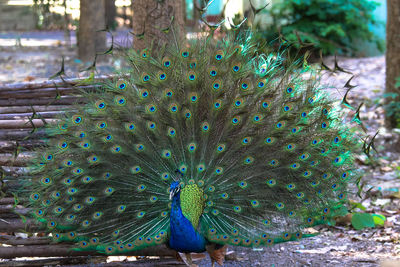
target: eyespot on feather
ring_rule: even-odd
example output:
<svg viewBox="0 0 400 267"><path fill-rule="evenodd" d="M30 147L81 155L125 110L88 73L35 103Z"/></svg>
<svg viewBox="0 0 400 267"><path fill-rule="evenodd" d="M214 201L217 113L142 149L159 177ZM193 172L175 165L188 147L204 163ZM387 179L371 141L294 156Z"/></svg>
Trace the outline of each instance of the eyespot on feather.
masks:
<svg viewBox="0 0 400 267"><path fill-rule="evenodd" d="M145 83L149 82L150 81L150 77L148 73L144 72L145 73L142 73L141 77L141 81Z"/></svg>
<svg viewBox="0 0 400 267"><path fill-rule="evenodd" d="M158 71L157 73L157 77L159 81L166 81L167 79L167 74L163 71Z"/></svg>
<svg viewBox="0 0 400 267"><path fill-rule="evenodd" d="M220 90L222 87L222 81L219 79L217 79L213 81L212 86L213 91L215 91L215 92Z"/></svg>
<svg viewBox="0 0 400 267"><path fill-rule="evenodd" d="M222 105L222 100L218 99L214 102L213 106L215 110L217 110L221 109Z"/></svg>
<svg viewBox="0 0 400 267"><path fill-rule="evenodd" d="M237 73L241 70L241 66L242 66L241 62L234 62L231 67L231 69L233 73Z"/></svg>
<svg viewBox="0 0 400 267"><path fill-rule="evenodd" d="M190 55L189 49L187 48L182 48L180 51L180 55L184 58L188 58Z"/></svg>
<svg viewBox="0 0 400 267"><path fill-rule="evenodd" d="M194 82L195 81L197 77L196 78L196 73L193 71L189 71L187 75L187 79L191 82Z"/></svg>
<svg viewBox="0 0 400 267"><path fill-rule="evenodd" d="M171 98L174 94L173 90L169 88L168 88L164 90L164 97L169 98Z"/></svg>
<svg viewBox="0 0 400 267"><path fill-rule="evenodd" d="M142 50L140 56L141 54L141 58L145 59L149 58L150 54L149 56L149 50L146 48Z"/></svg>
<svg viewBox="0 0 400 267"><path fill-rule="evenodd" d="M261 79L257 80L257 89L261 90L266 88L267 82L267 80L265 79Z"/></svg>
<svg viewBox="0 0 400 267"><path fill-rule="evenodd" d="M73 115L72 118L72 122L76 125L81 124L83 122L83 118L82 116L77 114L78 115Z"/></svg>
<svg viewBox="0 0 400 267"><path fill-rule="evenodd" d="M189 94L188 97L189 102L193 104L197 102L198 102L198 93L194 92L193 92Z"/></svg>
<svg viewBox="0 0 400 267"><path fill-rule="evenodd" d="M116 83L116 87L120 90L126 90L127 86L126 81L122 79L119 79Z"/></svg>
<svg viewBox="0 0 400 267"><path fill-rule="evenodd" d="M214 57L217 62L221 61L224 57L225 54L223 50L218 50L215 54L215 56Z"/></svg>
<svg viewBox="0 0 400 267"><path fill-rule="evenodd" d="M106 109L106 105L104 101L105 100L97 100L95 103L95 107L99 110L104 110Z"/></svg>
<svg viewBox="0 0 400 267"><path fill-rule="evenodd" d="M196 68L198 63L197 64L197 59L193 58L192 58L189 63L189 67L192 69L195 69Z"/></svg>
<svg viewBox="0 0 400 267"><path fill-rule="evenodd" d="M166 68L167 68L171 67L172 63L169 57L165 56L167 57L164 57L162 61L162 65Z"/></svg>
<svg viewBox="0 0 400 267"><path fill-rule="evenodd" d="M218 73L218 71L216 67L214 66L212 66L208 68L208 73L210 77L216 77Z"/></svg>
<svg viewBox="0 0 400 267"><path fill-rule="evenodd" d="M269 111L271 108L272 103L271 99L268 98L261 101L261 107L263 111Z"/></svg>
<svg viewBox="0 0 400 267"><path fill-rule="evenodd" d="M242 108L244 106L243 102L244 102L243 98L238 98L233 101L233 106L236 108Z"/></svg>
<svg viewBox="0 0 400 267"><path fill-rule="evenodd" d="M243 46L241 45L237 45L235 46L234 47L234 53L240 54L243 50Z"/></svg>
<svg viewBox="0 0 400 267"><path fill-rule="evenodd" d="M246 79L248 78L244 79L240 82L240 89L245 92L249 90L251 87L251 83L250 79Z"/></svg>
<svg viewBox="0 0 400 267"><path fill-rule="evenodd" d="M294 85L293 84L290 84L285 88L285 92L288 94L292 94L295 90L294 89Z"/></svg>

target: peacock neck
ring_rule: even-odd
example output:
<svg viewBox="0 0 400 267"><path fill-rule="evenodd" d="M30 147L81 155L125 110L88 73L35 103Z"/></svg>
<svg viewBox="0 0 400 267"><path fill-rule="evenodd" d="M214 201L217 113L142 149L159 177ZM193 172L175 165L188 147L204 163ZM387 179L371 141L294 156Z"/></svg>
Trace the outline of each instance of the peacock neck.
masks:
<svg viewBox="0 0 400 267"><path fill-rule="evenodd" d="M192 223L188 218L186 218L182 211L181 204L181 194L179 191L172 199L170 218L170 230L169 246L174 249L180 252L188 253L193 252L204 252L205 250L206 241L204 237L197 232Z"/></svg>
<svg viewBox="0 0 400 267"><path fill-rule="evenodd" d="M178 192L177 195L176 193L172 199L171 210L171 212L175 212L179 213L183 215L180 203L180 194L182 193Z"/></svg>

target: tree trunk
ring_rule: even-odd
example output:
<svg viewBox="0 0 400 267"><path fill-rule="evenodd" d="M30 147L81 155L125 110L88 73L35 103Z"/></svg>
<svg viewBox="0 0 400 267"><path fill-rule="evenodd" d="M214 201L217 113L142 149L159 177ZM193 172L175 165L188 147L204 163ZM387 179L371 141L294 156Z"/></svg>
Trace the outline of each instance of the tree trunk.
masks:
<svg viewBox="0 0 400 267"><path fill-rule="evenodd" d="M116 23L115 19L116 15L116 11L115 0L105 0L105 14L106 24L108 28L114 30L116 27Z"/></svg>
<svg viewBox="0 0 400 267"><path fill-rule="evenodd" d="M199 1L197 0L193 0L193 28L196 30L194 31L198 30L200 17L200 13L198 9L195 7L199 5Z"/></svg>
<svg viewBox="0 0 400 267"><path fill-rule="evenodd" d="M134 49L141 50L147 47L153 40L156 47L172 40L174 38L173 33L174 31L178 38L185 38L184 23L184 16L185 12L183 2L185 0L165 0L161 1L153 0L133 0L132 4L133 10L133 32L135 35L133 42ZM174 30L167 33L167 34L161 31L169 27L172 17L174 17L174 22L173 24ZM143 38L137 37L139 36L143 36Z"/></svg>
<svg viewBox="0 0 400 267"><path fill-rule="evenodd" d="M400 77L400 10L400 0L387 0L387 11L388 19L387 17L386 40L387 47L386 56L386 93L397 93L398 95L395 99L391 98L387 98L387 104L393 101L397 101L400 106L400 88L395 88L396 78ZM399 127L399 124L400 114L398 111L397 114L386 115L386 126L389 128L394 128Z"/></svg>
<svg viewBox="0 0 400 267"><path fill-rule="evenodd" d="M181 0L183 12L183 28L186 24L187 26L188 21L187 20L187 11L186 0Z"/></svg>
<svg viewBox="0 0 400 267"><path fill-rule="evenodd" d="M63 1L64 13L64 33L66 45L69 49L71 46L71 41L69 27L69 18L67 12L67 0L65 0Z"/></svg>
<svg viewBox="0 0 400 267"><path fill-rule="evenodd" d="M80 17L78 37L78 44L79 58L84 61L88 61L93 60L97 52L104 52L106 49L106 33L97 31L105 29L105 0L80 0Z"/></svg>

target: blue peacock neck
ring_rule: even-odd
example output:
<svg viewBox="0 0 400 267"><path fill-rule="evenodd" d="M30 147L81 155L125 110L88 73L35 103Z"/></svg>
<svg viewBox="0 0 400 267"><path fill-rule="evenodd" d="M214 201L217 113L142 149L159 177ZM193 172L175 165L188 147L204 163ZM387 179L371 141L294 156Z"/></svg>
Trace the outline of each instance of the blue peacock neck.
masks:
<svg viewBox="0 0 400 267"><path fill-rule="evenodd" d="M172 200L170 216L170 231L169 246L173 249L179 252L187 253L194 252L203 252L206 250L205 246L207 242L205 238L197 232L190 221L186 218L182 212L181 205L181 194L182 193L178 192L173 196Z"/></svg>

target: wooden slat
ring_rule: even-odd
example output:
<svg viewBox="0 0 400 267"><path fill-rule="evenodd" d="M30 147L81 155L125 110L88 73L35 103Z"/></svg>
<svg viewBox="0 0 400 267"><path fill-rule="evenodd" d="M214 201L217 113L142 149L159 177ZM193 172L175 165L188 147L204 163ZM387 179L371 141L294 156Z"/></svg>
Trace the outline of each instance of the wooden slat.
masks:
<svg viewBox="0 0 400 267"><path fill-rule="evenodd" d="M14 259L10 261L4 261L0 262L0 266L15 267L33 267L54 266L83 267L90 266L103 267L99 265L99 262L106 262L106 256L89 256L91 257L83 256L77 256L71 257L70 257L44 258L31 260L29 259ZM108 264L103 266L113 266L112 264L108 265ZM123 267L129 267L124 264ZM139 265L134 265L136 267ZM141 265L139 266L146 267ZM92 263L96 263L95 265Z"/></svg>
<svg viewBox="0 0 400 267"><path fill-rule="evenodd" d="M21 140L23 141L19 141L18 144L19 148L24 151L27 150L31 150L37 147L45 145L46 142L43 140ZM0 154L2 153L9 152L13 153L17 148L17 141L0 141Z"/></svg>
<svg viewBox="0 0 400 267"><path fill-rule="evenodd" d="M40 105L66 105L75 103L79 103L84 101L83 99L75 96L63 96L58 99L52 98L27 99L17 99L13 98L5 99L0 99L0 106L19 106Z"/></svg>
<svg viewBox="0 0 400 267"><path fill-rule="evenodd" d="M88 92L94 92L100 89L100 86L81 86L79 87L57 88L37 88L24 90L12 91L0 91L0 98L27 98L48 97L53 97L67 95L79 95L81 91Z"/></svg>
<svg viewBox="0 0 400 267"><path fill-rule="evenodd" d="M6 94L12 93L13 94L23 94L35 92L59 92L66 91L68 92L73 91L77 91L84 90L82 91L91 90L97 88L101 87L100 86L94 85L88 85L86 86L83 85L79 86L68 86L56 87L40 88L42 87L24 89L16 90L3 90L5 91L0 90L0 96Z"/></svg>
<svg viewBox="0 0 400 267"><path fill-rule="evenodd" d="M26 119L18 119L13 120L0 120L0 129L16 129L37 128L45 126L45 122L49 124L55 124L55 123L60 120L54 119L43 119L45 120L39 119L34 119L30 120Z"/></svg>
<svg viewBox="0 0 400 267"><path fill-rule="evenodd" d="M1 181L3 184L1 188L1 191L4 192L6 197L12 197L11 192L19 192L21 189L21 185L29 180L28 176L21 178L21 175L9 174Z"/></svg>
<svg viewBox="0 0 400 267"><path fill-rule="evenodd" d="M31 113L32 111L32 107L36 112L57 111L61 111L70 110L72 106L68 105L47 105L49 106L43 105L36 105L32 106L10 106L4 107L0 106L0 114L24 113Z"/></svg>
<svg viewBox="0 0 400 267"><path fill-rule="evenodd" d="M1 235L0 238L0 242L1 244L14 245L44 245L52 243L50 242L52 241L48 238L46 237L42 237L22 238L18 238L14 236L10 235Z"/></svg>
<svg viewBox="0 0 400 267"><path fill-rule="evenodd" d="M39 129L32 133L31 134L32 130L30 129L21 129L15 130L5 129L1 130L0 128L0 140L14 140L19 141L29 137L30 140L33 140L41 138L46 137L46 134L44 129Z"/></svg>
<svg viewBox="0 0 400 267"><path fill-rule="evenodd" d="M18 214L14 213L2 213L1 215L0 213L1 217L1 220L9 221L10 220L16 220L20 219L20 216ZM11 231L10 233L12 233Z"/></svg>
<svg viewBox="0 0 400 267"><path fill-rule="evenodd" d="M168 257L161 257L156 259L152 258L152 259L148 258L140 259L136 261L125 261L121 262L115 261L109 262L103 261L103 263L98 263L94 266L99 267L155 267L153 266L162 267L185 267L189 266L185 264L182 260L178 260L177 258L173 258L170 256ZM88 265L86 264L81 264L79 265L71 265L61 266L64 267L85 267ZM195 261L192 265L193 266L197 266ZM157 256L159 255L155 255L153 256ZM202 258L205 258L205 254L204 257ZM220 265L215 265L218 266Z"/></svg>
<svg viewBox="0 0 400 267"><path fill-rule="evenodd" d="M14 204L15 202L14 198L10 197L6 197L8 198L1 198L0 201L0 205L9 204Z"/></svg>
<svg viewBox="0 0 400 267"><path fill-rule="evenodd" d="M21 99L42 98L54 98L57 96L75 95L79 95L79 90L71 88L63 88L63 90L59 90L55 88L48 88L52 90L44 91L39 90L41 89L34 89L27 91L28 90L22 91L0 92L0 98L10 98Z"/></svg>
<svg viewBox="0 0 400 267"><path fill-rule="evenodd" d="M16 219L12 219L8 220L4 219L0 219L0 232L4 233L21 232L26 232L24 231L33 232L38 231L42 228L33 221L28 219L26 223L25 223L19 218ZM1 259L3 257L1 256L0 256Z"/></svg>
<svg viewBox="0 0 400 267"><path fill-rule="evenodd" d="M46 257L69 256L80 256L95 255L104 256L104 254L92 251L80 251L72 250L70 245L62 243L58 243L50 245L23 246L11 247L0 247L0 258L8 259L18 257ZM152 256L156 255L166 257L164 256L174 257L177 253L173 250L168 248L164 245L158 245L160 246L150 247L137 251L128 252L122 255L141 256Z"/></svg>
<svg viewBox="0 0 400 267"><path fill-rule="evenodd" d="M2 168L6 173L6 175L22 175L27 173L28 170L29 172L29 167L25 167L21 166L20 167L16 166L1 166ZM0 203L1 205L1 201Z"/></svg>
<svg viewBox="0 0 400 267"><path fill-rule="evenodd" d="M30 209L21 207L21 206L14 207L12 204L7 204L9 205L0 205L0 217L3 218L4 218L3 215L7 213L26 215L29 213Z"/></svg>
<svg viewBox="0 0 400 267"><path fill-rule="evenodd" d="M15 120L29 118L31 117L33 113L31 112L29 113L16 113L0 114L0 120ZM37 116L42 116L40 117L46 119L51 118L55 118L66 112L63 111L49 111L45 112L36 112Z"/></svg>
<svg viewBox="0 0 400 267"><path fill-rule="evenodd" d="M33 159L34 155L33 153L29 152L22 152L21 154L20 152L16 158L14 158L14 155L10 153L6 153L0 154L0 166L19 166L19 167L23 166L27 166L28 162Z"/></svg>
<svg viewBox="0 0 400 267"><path fill-rule="evenodd" d="M68 87L79 86L84 80L84 78L72 78L74 79L69 79L39 82L30 82L18 83L2 85L0 87L0 91L14 91L31 89L42 88L54 88L55 86L59 87L63 87L67 86ZM98 76L100 77L96 77L96 81L103 81L112 79L113 76Z"/></svg>

